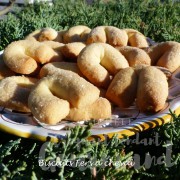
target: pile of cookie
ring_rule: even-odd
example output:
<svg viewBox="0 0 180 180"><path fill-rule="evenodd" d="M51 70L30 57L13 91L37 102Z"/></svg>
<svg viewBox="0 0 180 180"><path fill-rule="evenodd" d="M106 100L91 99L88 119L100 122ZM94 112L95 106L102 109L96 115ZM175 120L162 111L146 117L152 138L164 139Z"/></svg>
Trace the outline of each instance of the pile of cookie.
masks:
<svg viewBox="0 0 180 180"><path fill-rule="evenodd" d="M23 40L13 42L6 47L0 59L0 106L22 112L31 112L35 118L44 123L51 124L55 124L63 120L78 121L94 119L106 119L111 118L112 109L115 105L121 108L127 108L134 103L141 112L157 112L163 109L168 96L168 81L166 75L157 67L162 67L173 73L180 65L180 43L176 42L163 42L149 47L147 39L143 34L136 30L132 29L121 29L111 26L99 26L92 29L86 26L80 25L72 27L67 30L57 31L51 28L46 28L32 32Z"/></svg>

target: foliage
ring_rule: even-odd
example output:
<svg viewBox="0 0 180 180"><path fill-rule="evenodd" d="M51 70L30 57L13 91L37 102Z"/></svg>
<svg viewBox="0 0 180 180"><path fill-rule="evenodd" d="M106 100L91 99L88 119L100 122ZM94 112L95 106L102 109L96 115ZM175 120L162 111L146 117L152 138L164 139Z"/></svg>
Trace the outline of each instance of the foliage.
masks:
<svg viewBox="0 0 180 180"><path fill-rule="evenodd" d="M162 180L166 179L171 180L171 179L175 180L180 178L180 144L180 115L179 115L174 114L170 109L171 118L172 116L171 122L163 125L164 126L157 127L146 132L140 133L139 139L139 141L150 138L154 138L156 134L158 137L158 145L157 142L150 145L138 144L133 144L133 142L130 146L126 146L127 153L129 151L133 151L134 154L139 154L141 158L141 165L143 165L145 161L147 155L150 155L151 157L155 157L155 162L153 159L152 164L149 168L145 168L135 175L135 179L150 179L152 178ZM158 158L159 158L162 157L163 163L158 163ZM131 137L132 140L136 137Z"/></svg>
<svg viewBox="0 0 180 180"><path fill-rule="evenodd" d="M158 146L154 142L150 145L146 145L142 143L132 143L136 136L128 138L119 139L115 136L111 139L106 139L105 143L101 142L97 139L88 142L87 138L90 134L90 125L85 128L75 127L67 137L58 143L47 142L45 143L29 139L20 138L0 132L0 179L79 179L128 179L148 179L152 178L157 179L180 179L180 117L171 112L172 117L172 122L156 128L140 133L139 138L139 142L154 137L157 133L160 144ZM122 28L132 28L137 29L149 37L157 41L165 41L169 40L180 41L180 34L179 30L180 24L180 3L172 1L141 0L137 1L133 0L114 0L108 2L98 1L91 5L87 5L84 1L67 0L61 1L55 0L53 6L43 3L36 3L33 5L27 5L22 9L15 7L13 13L9 13L5 19L0 20L0 50L4 49L9 43L15 40L22 39L28 34L36 29L47 27L51 27L57 30L67 29L72 26L80 24L86 25L92 28L101 25L110 25ZM118 167L111 163L106 166L96 165L98 166L90 166L84 169L79 169L79 167L71 167L63 165L59 167L44 167L40 166L40 160L43 160L43 151L45 154L45 162L48 163L56 162L57 163L61 160L66 160L71 159L73 163L78 160L91 161L93 162L106 160L111 158L114 161L118 160L122 162L126 162L130 161L134 158L135 154L139 154L141 158L141 164L139 169L135 169L130 165L125 165ZM148 154L157 159L165 156L168 149L172 151L170 160L175 164L171 167L167 167L167 161L159 165L152 163L151 167L147 168L144 163ZM127 140L131 140L129 145Z"/></svg>
<svg viewBox="0 0 180 180"><path fill-rule="evenodd" d="M1 146L0 167L0 175L2 179L6 177L11 178L34 178L38 179L51 178L66 179L84 179L85 177L88 179L94 178L101 179L104 177L107 179L119 179L117 178L130 179L133 173L132 167L128 167L124 165L117 168L112 165L106 167L100 164L96 165L90 165L85 167L80 165L80 163L85 162L95 162L99 161L104 162L112 158L117 159L123 163L124 162L132 160L132 153L125 154L123 150L124 146L122 142L123 140L119 139L115 136L110 140L105 143L97 140L91 141L87 140L90 134L89 130L91 126L83 127L78 126L72 129L71 128L71 133L67 135L67 139L61 139L59 143L47 142L43 144L30 140L22 139L18 138L17 140L11 141ZM45 166L45 164L56 163L61 161L66 162L69 160L74 163L74 166L69 166L65 163L60 166ZM10 156L14 158L12 160Z"/></svg>
<svg viewBox="0 0 180 180"><path fill-rule="evenodd" d="M180 3L171 1L164 1L162 4L160 1L152 0L146 0L148 1L141 0L137 1L133 0L116 0L105 3L102 1L95 1L92 5L88 5L84 1L80 0L76 1L71 0L70 3L68 0L64 1L60 1L56 0L53 6L49 6L48 4L44 3L36 3L33 5L28 5L23 9L15 7L13 13L9 13L6 18L0 21L0 29L1 35L0 50L4 49L9 43L15 40L22 39L28 34L33 31L45 27L51 27L57 30L61 30L66 29L73 26L81 24L86 25L92 28L97 26L104 25L110 25L115 26L121 28L133 28L139 30L147 36L157 41L164 41L171 40L180 41L180 34L179 30L180 24L179 18L180 20Z"/></svg>
<svg viewBox="0 0 180 180"><path fill-rule="evenodd" d="M132 141L137 138L137 136L133 136L128 139L127 137L120 139L115 136L111 139L105 139L105 141L100 141L96 139L89 141L90 131L91 126L81 127L77 126L71 130L66 139L61 139L58 143L46 142L45 143L34 140L21 138L17 138L11 135L2 142L0 148L0 177L3 179L9 178L18 179L28 178L35 179L74 179L80 180L85 178L88 179L115 179L119 180L124 179L130 180L131 179L151 179L152 177L155 179L179 179L180 175L179 173L180 163L180 148L179 144L180 138L180 115L178 116L171 112L172 121L162 126L140 133L138 141ZM137 153L141 159L141 165L136 169L128 162L137 162L134 157ZM155 134L158 134L158 146L156 142L150 144L145 144L144 141L150 138L153 138ZM172 150L170 153L170 160L173 164L169 166L166 157L167 150ZM148 155L151 157L155 157L155 161L153 160L148 164L144 163ZM161 164L156 163L160 157L164 158ZM123 165L117 165L113 162L121 162ZM81 165L82 162L87 162L87 166ZM75 164L71 165L70 166L70 161ZM94 163L91 166L88 162ZM4 133L1 132L1 138ZM8 142L7 139L13 139ZM63 164L59 162L67 162ZM95 162L103 162L100 164ZM109 162L106 164L102 164L105 162Z"/></svg>

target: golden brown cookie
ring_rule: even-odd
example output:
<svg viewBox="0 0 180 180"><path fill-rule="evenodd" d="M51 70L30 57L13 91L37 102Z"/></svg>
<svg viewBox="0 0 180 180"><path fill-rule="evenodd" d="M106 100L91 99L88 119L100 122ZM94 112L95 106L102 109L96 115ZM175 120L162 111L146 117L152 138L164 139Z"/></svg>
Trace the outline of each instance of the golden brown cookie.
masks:
<svg viewBox="0 0 180 180"><path fill-rule="evenodd" d="M152 61L152 65L155 65L167 68L169 71L174 72L180 65L180 43L171 41L167 41L169 42L163 42L156 45L150 47L146 49L146 50L150 57Z"/></svg>
<svg viewBox="0 0 180 180"><path fill-rule="evenodd" d="M15 72L11 71L6 65L4 62L2 55L1 53L0 58L0 80L6 77L7 77L15 75Z"/></svg>
<svg viewBox="0 0 180 180"><path fill-rule="evenodd" d="M128 106L132 105L135 100L137 92L138 77L135 71L132 67L129 67L121 70L116 74L108 88L107 92L106 93L106 98L114 103L120 107L123 108L130 107Z"/></svg>
<svg viewBox="0 0 180 180"><path fill-rule="evenodd" d="M13 110L24 112L30 112L30 110L28 106L28 97L32 88L38 80L34 78L30 78L22 76L12 76L2 79L0 82L0 106L12 109Z"/></svg>
<svg viewBox="0 0 180 180"><path fill-rule="evenodd" d="M17 73L24 74L30 74L37 70L38 66L38 62L40 64L44 64L48 62L54 61L56 59L57 61L57 54L52 48L47 45L44 44L37 41L23 40L19 40L21 41L17 41L13 42L6 47L3 53L3 58L6 65L13 71Z"/></svg>
<svg viewBox="0 0 180 180"><path fill-rule="evenodd" d="M114 75L121 69L128 67L129 65L127 61L124 56L113 47L108 44L102 43L94 43L85 47L81 52L78 57L77 63L79 68L85 77L92 83L99 87L106 87L109 85L110 81L110 75Z"/></svg>
<svg viewBox="0 0 180 180"><path fill-rule="evenodd" d="M81 51L86 45L84 43L80 42L72 42L74 43L69 43L64 45L64 46L61 47L61 50L60 50L62 54L63 54L66 59L70 60L77 61L77 58Z"/></svg>
<svg viewBox="0 0 180 180"><path fill-rule="evenodd" d="M127 60L129 64L129 66L133 67L140 64L151 65L151 60L148 54L143 50L139 48L135 47L128 46L124 46L122 47L116 47L116 48Z"/></svg>
<svg viewBox="0 0 180 180"><path fill-rule="evenodd" d="M70 107L83 108L95 102L99 97L99 89L79 76L75 73L65 70L61 70L57 75L49 76L42 78L32 91L31 91L28 102L31 111L36 118L42 122L50 124L55 124L65 118L69 113Z"/></svg>
<svg viewBox="0 0 180 180"><path fill-rule="evenodd" d="M128 37L126 31L123 30L112 26L99 26L93 29L92 29L88 36L87 40L87 44L95 43L99 42L102 43L107 43L113 46L126 46L128 42Z"/></svg>
<svg viewBox="0 0 180 180"><path fill-rule="evenodd" d="M64 33L63 38L63 43L67 44L65 43L80 42L86 42L87 37L89 33L92 30L88 27L83 25L76 25L78 26L74 26L70 28Z"/></svg>
<svg viewBox="0 0 180 180"><path fill-rule="evenodd" d="M70 113L68 115L65 119L72 121L79 121L95 119L96 120L103 119L107 119L111 117L111 105L109 101L107 99L99 97L94 103L90 105L85 107L79 108L74 107L70 109Z"/></svg>
<svg viewBox="0 0 180 180"><path fill-rule="evenodd" d="M155 67L151 66L147 66L147 67L142 68L139 74L138 86L137 93L137 105L141 112L156 112L160 111L164 107L166 100L168 96L168 84L167 79L164 73L160 70Z"/></svg>
<svg viewBox="0 0 180 180"><path fill-rule="evenodd" d="M56 41L62 43L63 41L63 33L64 35L65 31L56 31L55 29L51 28L44 28L42 29L33 31L33 32L28 35L27 35L25 39L28 40L36 40L41 42L44 41Z"/></svg>
<svg viewBox="0 0 180 180"><path fill-rule="evenodd" d="M43 66L40 71L40 75L39 73L40 78L41 78L48 75L56 75L54 74L59 73L59 71L64 70L72 71L72 72L76 73L81 76L83 76L77 65L77 63L67 62L55 62L51 63L48 63Z"/></svg>

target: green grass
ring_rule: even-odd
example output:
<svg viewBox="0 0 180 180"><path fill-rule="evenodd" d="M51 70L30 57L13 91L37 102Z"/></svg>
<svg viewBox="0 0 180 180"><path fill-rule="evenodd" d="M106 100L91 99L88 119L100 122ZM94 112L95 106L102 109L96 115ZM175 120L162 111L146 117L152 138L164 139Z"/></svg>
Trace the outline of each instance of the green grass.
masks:
<svg viewBox="0 0 180 180"><path fill-rule="evenodd" d="M58 144L48 143L46 149L46 162L52 160L61 153L65 159L72 158L73 161L83 157L86 161L95 159L100 160L108 158L119 158L120 161L124 162L132 159L135 154L139 154L141 158L141 165L139 169L135 169L130 166L125 166L117 168L112 165L102 168L98 166L95 168L86 168L83 172L78 168L64 167L56 168L56 171L52 172L50 170L44 171L38 164L40 150L42 147L43 143L36 140L21 138L1 132L0 133L0 179L71 179L75 180L86 179L93 179L96 173L96 179L129 179L180 179L180 116L176 116L172 113L173 122L167 124L144 132L140 133L139 141L154 137L158 132L160 145L156 146L156 144L148 145L133 143L135 136L129 137L131 143L127 145L127 139L120 140L115 137L111 140L107 140L107 145L97 141L91 143L85 139L89 136L89 127L85 128L76 127L67 138ZM147 36L158 42L171 40L180 42L180 3L175 4L169 0L162 3L156 0L137 1L133 0L115 0L108 3L103 3L103 1L98 1L91 6L86 4L82 1L65 0L63 1L56 1L54 6L49 6L46 4L41 4L29 5L20 11L16 6L16 13L9 13L5 19L0 21L0 50L2 50L11 42L15 40L22 39L33 30L45 27L51 27L57 30L67 29L72 26L80 24L88 26L92 28L101 25L110 25L122 28L133 28L139 30ZM163 156L172 145L171 161L176 163L171 167L167 167L167 162L157 165L153 164L149 169L143 165L147 153L156 158ZM79 139L83 140L76 144ZM70 157L73 151L74 156ZM97 172L92 175L95 169Z"/></svg>

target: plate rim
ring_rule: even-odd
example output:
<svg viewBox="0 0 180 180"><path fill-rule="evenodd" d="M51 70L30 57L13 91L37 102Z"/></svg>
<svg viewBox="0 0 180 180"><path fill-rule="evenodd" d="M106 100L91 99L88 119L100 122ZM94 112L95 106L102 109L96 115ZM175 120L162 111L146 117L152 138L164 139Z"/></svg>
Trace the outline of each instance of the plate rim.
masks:
<svg viewBox="0 0 180 180"><path fill-rule="evenodd" d="M157 113L152 116L143 118L139 120L139 119L134 120L133 122L127 125L120 127L112 129L97 129L99 130L90 129L92 135L88 138L90 139L97 138L101 138L99 139L104 140L107 135L110 139L113 135L117 134L119 138L123 138L123 134L127 136L131 136L137 133L137 132L141 132L150 128L156 127L158 122L158 125L161 125L170 122L171 118L169 111L167 111L167 108L163 114L161 112ZM27 124L26 129L23 125L24 129L19 129L19 127L23 126L19 123L13 123L6 121L2 118L2 114L0 112L0 130L20 137L38 139L36 140L44 141L48 140L48 139L53 142L58 142L61 138L65 138L66 134L70 132L69 130L50 130L38 125L39 126L35 126ZM180 114L180 97L177 98L170 103L172 111L177 114ZM2 50L1 52L0 50L0 55L2 55L4 50ZM43 135L44 131L46 131L47 135ZM151 123L152 127L151 126L147 123ZM29 128L29 131L27 131L27 128ZM162 121L163 118L163 123Z"/></svg>

